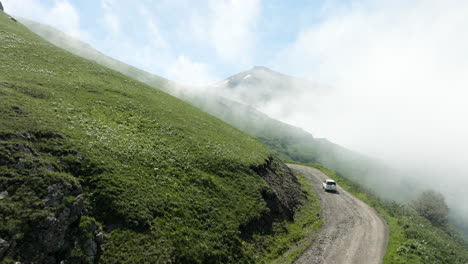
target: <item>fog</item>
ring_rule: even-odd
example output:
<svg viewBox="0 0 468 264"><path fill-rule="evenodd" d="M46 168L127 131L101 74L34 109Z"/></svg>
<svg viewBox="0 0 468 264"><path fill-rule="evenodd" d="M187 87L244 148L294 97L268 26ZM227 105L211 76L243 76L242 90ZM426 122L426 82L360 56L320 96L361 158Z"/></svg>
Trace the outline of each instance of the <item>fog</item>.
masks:
<svg viewBox="0 0 468 264"><path fill-rule="evenodd" d="M468 223L468 207L464 204L468 199L468 107L467 101L468 96L468 1L362 1L346 7L329 5L323 8L321 21L312 27L303 28L296 40L273 59L272 64L274 69L331 86L327 93L317 94L314 90L301 92L298 98L277 98L261 108L266 114L310 131L314 136L325 137L339 144L381 160L391 166L408 172L409 177L417 179L420 185L443 192L453 213L462 216ZM290 107L287 112L278 112L286 106Z"/></svg>
<svg viewBox="0 0 468 264"><path fill-rule="evenodd" d="M468 230L468 207L464 204L468 198L468 102L468 1L357 1L347 6L330 1L323 7L319 22L310 27L302 28L295 41L279 52L269 63L273 70L297 76L320 84L308 86L300 82L291 81L287 91L278 92L273 84L276 80L267 74L258 74L265 79L266 87L254 88L250 85L241 86L234 90L225 89L224 96L254 106L262 112L274 118L305 129L317 137L324 137L336 143L380 161L394 170L373 174L374 180L368 182L379 182L380 188L391 182L400 182L413 185L407 189L418 191L429 188L443 193L451 210L451 216ZM265 89L272 89L271 97L261 100ZM395 190L392 198L401 200L401 193ZM404 197L415 197L416 192Z"/></svg>

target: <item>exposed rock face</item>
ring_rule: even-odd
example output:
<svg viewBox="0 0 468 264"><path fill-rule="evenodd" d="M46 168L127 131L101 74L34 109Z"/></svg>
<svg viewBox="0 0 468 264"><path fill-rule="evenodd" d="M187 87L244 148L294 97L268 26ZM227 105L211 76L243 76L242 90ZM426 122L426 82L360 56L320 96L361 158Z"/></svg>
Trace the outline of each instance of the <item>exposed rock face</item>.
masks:
<svg viewBox="0 0 468 264"><path fill-rule="evenodd" d="M270 209L275 216L276 217L281 217L287 219L292 219L294 215L294 209L302 204L305 198L304 194L301 190L300 184L295 176L288 167L274 158L270 158L263 166L254 168L255 171L263 177L267 184L271 187L273 192L265 190L262 195L269 205Z"/></svg>
<svg viewBox="0 0 468 264"><path fill-rule="evenodd" d="M240 227L242 236L247 240L254 233L269 233L272 229L274 221L292 220L294 216L294 211L298 206L302 205L306 198L297 179L289 168L274 158L269 158L264 165L251 168L260 175L261 175L270 188L264 189L261 192L262 197L265 201L270 211L245 225Z"/></svg>
<svg viewBox="0 0 468 264"><path fill-rule="evenodd" d="M4 11L3 5L2 4L0 0L0 10L3 11Z"/></svg>
<svg viewBox="0 0 468 264"><path fill-rule="evenodd" d="M2 239L1 237L0 239L0 259L2 258L4 254L8 249L10 246L10 245L7 241Z"/></svg>
<svg viewBox="0 0 468 264"><path fill-rule="evenodd" d="M87 228L80 229L82 220L85 213L85 201L82 188L76 176L80 173L77 166L83 158L77 153L68 149L65 144L65 138L52 132L45 133L37 132L33 133L25 132L11 134L0 134L0 190L0 221L4 224L0 226L0 262L21 260L26 263L58 263L72 259L78 263L87 262L92 263L100 251L100 245L103 241L100 227L92 218L87 217Z"/></svg>
<svg viewBox="0 0 468 264"><path fill-rule="evenodd" d="M84 225L80 225L81 230L81 238L78 242L81 250L84 255L84 259L85 259L89 262L93 263L100 253L101 249L100 245L104 242L103 229L91 218L87 218L88 222ZM86 233L88 235L82 235Z"/></svg>

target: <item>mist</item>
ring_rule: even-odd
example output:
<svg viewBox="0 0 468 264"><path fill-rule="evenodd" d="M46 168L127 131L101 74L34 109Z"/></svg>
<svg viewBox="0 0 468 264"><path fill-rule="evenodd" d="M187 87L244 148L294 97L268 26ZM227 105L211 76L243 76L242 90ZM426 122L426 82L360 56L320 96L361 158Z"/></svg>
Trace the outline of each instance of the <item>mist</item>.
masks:
<svg viewBox="0 0 468 264"><path fill-rule="evenodd" d="M306 85L302 82L290 81L288 90L277 93L272 86L265 87L272 92L267 100L260 100L262 87L241 87L235 90L221 90L216 86L210 86L212 92L229 99L250 105L271 117L304 129L316 137L322 137L385 164L389 171L374 172L367 177L366 185L371 188L376 184L381 191L389 184L406 186L415 193L404 195L405 199L412 199L423 189L433 189L443 193L451 210L452 217L463 223L468 223L468 207L464 206L464 201L468 201L468 193L465 189L468 185L468 105L465 101L468 95L468 30L468 3L464 1L355 1L349 5L327 0L322 8L318 22L311 26L302 28L296 38L287 46L279 50L265 65L277 71L308 80L315 85ZM401 200L403 190L389 189L386 194L387 198ZM192 85L190 90L203 94L210 90L197 88ZM255 59L243 57L242 61L255 61ZM201 82L193 81L199 88Z"/></svg>
<svg viewBox="0 0 468 264"><path fill-rule="evenodd" d="M224 97L250 105L271 117L304 129L317 137L323 137L384 164L388 171L373 171L364 184L377 190L387 189L385 197L405 202L414 197L423 189L432 189L443 193L451 210L451 218L468 230L468 208L464 204L468 199L468 107L466 102L468 82L468 2L464 1L377 1L357 1L349 5L338 4L331 1L323 6L320 21L309 27L302 28L296 39L281 51L267 64L274 70L308 80L315 85L306 85L302 82L289 81L288 90L279 92L269 83L266 87L240 86L234 90L228 89L221 90ZM267 82L275 83L267 74L258 74ZM388 184L408 188L403 190L387 188ZM268 98L262 97L269 88L271 92ZM212 88L219 93L220 82ZM408 189L415 192L402 196Z"/></svg>
<svg viewBox="0 0 468 264"><path fill-rule="evenodd" d="M258 108L270 116L305 129L317 137L325 137L336 143L382 161L391 167L404 172L421 187L434 189L444 194L453 213L468 222L468 208L463 203L468 200L468 193L465 189L468 185L468 106L466 102L468 81L468 1L360 1L348 6L339 6L331 3L323 8L320 22L310 27L303 28L295 41L279 53L272 61L273 69L324 84L330 87L327 92L318 94L315 90L301 90L296 98L289 96L275 99ZM288 108L287 112L277 110Z"/></svg>

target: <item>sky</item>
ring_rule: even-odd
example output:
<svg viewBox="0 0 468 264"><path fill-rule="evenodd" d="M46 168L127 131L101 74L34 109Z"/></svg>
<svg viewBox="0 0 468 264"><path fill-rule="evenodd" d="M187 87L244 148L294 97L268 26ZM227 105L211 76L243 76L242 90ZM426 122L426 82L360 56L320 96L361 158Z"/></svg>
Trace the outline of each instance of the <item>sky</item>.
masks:
<svg viewBox="0 0 468 264"><path fill-rule="evenodd" d="M181 0L141 0L135 1L109 0L2 0L8 13L51 25L74 37L84 41L105 54L155 74L184 83L200 85L219 80L256 65L274 66L272 59L278 51L290 45L299 33L302 25L311 24L318 20L326 1L289 1L273 0L269 1L253 0L203 0L199 1Z"/></svg>
<svg viewBox="0 0 468 264"><path fill-rule="evenodd" d="M203 85L220 80L257 65L326 85L328 91L319 95L314 91L303 91L299 97L279 98L261 111L273 117L305 129L315 136L327 138L339 144L385 161L393 165L409 169L431 181L434 188L445 191L454 206L456 198L468 184L468 18L468 1L462 0L354 0L283 1L279 0L143 0L133 1L111 0L2 0L6 12L53 26L72 36L88 43L105 54L152 73L184 84ZM274 110L285 106L290 108L287 114ZM463 211L468 220L468 208Z"/></svg>

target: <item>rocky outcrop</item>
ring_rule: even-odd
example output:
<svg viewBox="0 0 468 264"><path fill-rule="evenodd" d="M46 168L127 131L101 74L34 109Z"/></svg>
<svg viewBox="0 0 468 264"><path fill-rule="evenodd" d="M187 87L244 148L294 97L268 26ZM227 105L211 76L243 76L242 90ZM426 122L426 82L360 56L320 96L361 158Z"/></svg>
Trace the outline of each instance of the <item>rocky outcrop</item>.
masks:
<svg viewBox="0 0 468 264"><path fill-rule="evenodd" d="M32 259L47 260L46 263L55 263L59 262L60 258L65 255L67 251L70 251L72 244L70 243L72 239L71 234L76 233L75 227L79 221L84 209L82 194L77 195L79 196L73 196L73 202L72 202L54 214L49 215L37 223L37 226L33 228L35 234L27 235L28 236L35 239L35 242L22 244L21 251L22 258L32 260ZM66 188L57 190L65 194L69 191ZM53 206L46 207L47 209L54 208ZM62 204L63 200L57 200Z"/></svg>
<svg viewBox="0 0 468 264"><path fill-rule="evenodd" d="M10 246L10 244L5 240L1 238L0 239L0 259L2 258Z"/></svg>
<svg viewBox="0 0 468 264"><path fill-rule="evenodd" d="M74 259L78 263L86 262L93 263L100 251L100 246L103 241L100 225L92 218L86 217L85 200L82 187L77 178L80 171L76 166L83 160L82 156L66 147L66 139L61 135L51 132L20 132L12 134L0 134L0 218L2 222L0 226L0 262L19 261L26 263L60 263L64 261ZM84 218L86 223L82 224Z"/></svg>
<svg viewBox="0 0 468 264"><path fill-rule="evenodd" d="M263 190L262 195L266 201L270 209L276 217L280 217L291 220L293 217L295 208L303 204L305 196L301 189L301 186L296 177L288 167L277 159L275 158L269 158L262 166L254 167L253 169L262 176L266 183L270 186L271 190Z"/></svg>
<svg viewBox="0 0 468 264"><path fill-rule="evenodd" d="M4 11L3 5L2 4L0 0L0 10L3 11Z"/></svg>
<svg viewBox="0 0 468 264"><path fill-rule="evenodd" d="M266 161L262 166L257 166L250 168L253 170L263 178L268 186L261 190L261 196L266 203L269 210L265 213L257 218L252 220L240 227L241 235L244 239L248 239L255 233L270 233L272 230L274 222L280 222L286 220L293 220L295 210L298 206L302 205L306 198L296 177L289 168L276 158L272 157Z"/></svg>

